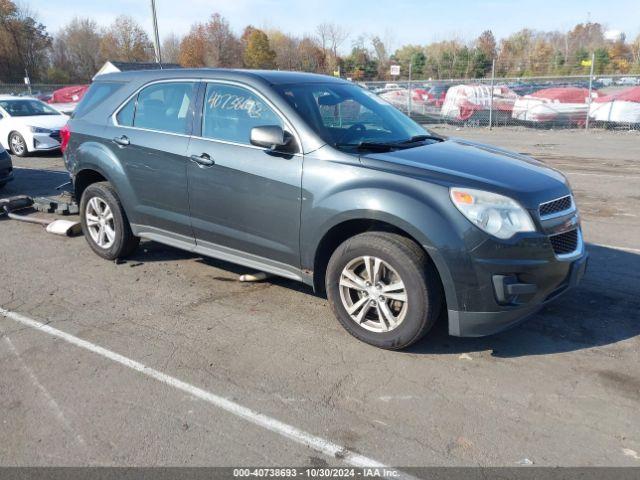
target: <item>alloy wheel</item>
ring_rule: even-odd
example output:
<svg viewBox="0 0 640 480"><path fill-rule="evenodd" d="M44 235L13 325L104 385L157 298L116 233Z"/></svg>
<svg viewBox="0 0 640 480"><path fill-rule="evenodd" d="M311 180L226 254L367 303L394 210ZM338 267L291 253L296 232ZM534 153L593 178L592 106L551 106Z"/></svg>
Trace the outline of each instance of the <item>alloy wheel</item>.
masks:
<svg viewBox="0 0 640 480"><path fill-rule="evenodd" d="M17 155L22 155L25 153L26 147L24 141L21 137L17 135L13 135L10 142L13 153Z"/></svg>
<svg viewBox="0 0 640 480"><path fill-rule="evenodd" d="M350 261L344 268L340 276L340 294L343 305L352 320L362 327L370 331L380 333L392 331L400 325L406 316L408 307L407 292L403 281L395 269L382 259L372 256L360 256Z"/></svg>
<svg viewBox="0 0 640 480"><path fill-rule="evenodd" d="M115 226L113 213L108 205L102 198L96 197L92 197L87 204L85 211L85 216L87 228L92 239L100 248L108 249L114 244L116 236Z"/></svg>

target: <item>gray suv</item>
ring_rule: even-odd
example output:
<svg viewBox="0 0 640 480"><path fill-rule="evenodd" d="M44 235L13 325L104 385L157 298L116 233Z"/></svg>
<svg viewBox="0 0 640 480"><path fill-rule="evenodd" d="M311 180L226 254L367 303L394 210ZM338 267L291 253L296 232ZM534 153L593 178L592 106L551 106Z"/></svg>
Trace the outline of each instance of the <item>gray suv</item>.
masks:
<svg viewBox="0 0 640 480"><path fill-rule="evenodd" d="M422 338L443 313L453 336L480 336L497 332L520 321L579 281L587 266L578 214L570 187L562 174L534 159L486 145L435 136L372 93L352 83L320 75L287 72L189 69L104 74L93 84L61 135L65 158L79 200L84 233L91 248L105 260L128 256L137 247L140 237L306 283L327 296L334 314L349 333L367 343L389 349L402 349Z"/></svg>

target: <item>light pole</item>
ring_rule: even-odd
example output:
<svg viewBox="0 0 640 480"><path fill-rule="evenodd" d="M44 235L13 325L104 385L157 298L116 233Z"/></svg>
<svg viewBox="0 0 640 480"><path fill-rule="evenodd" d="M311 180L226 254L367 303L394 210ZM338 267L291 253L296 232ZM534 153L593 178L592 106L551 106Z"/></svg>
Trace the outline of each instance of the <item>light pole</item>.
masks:
<svg viewBox="0 0 640 480"><path fill-rule="evenodd" d="M162 69L162 57L159 38L156 7L155 4L155 0L151 0L151 9L153 26L154 42L155 60L160 66Z"/></svg>

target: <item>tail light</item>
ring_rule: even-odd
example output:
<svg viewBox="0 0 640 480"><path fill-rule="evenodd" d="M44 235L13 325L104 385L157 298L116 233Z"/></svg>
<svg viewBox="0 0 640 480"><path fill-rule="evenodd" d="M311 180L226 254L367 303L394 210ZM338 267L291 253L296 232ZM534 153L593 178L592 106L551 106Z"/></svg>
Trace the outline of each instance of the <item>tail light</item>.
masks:
<svg viewBox="0 0 640 480"><path fill-rule="evenodd" d="M60 131L61 141L60 149L61 148L62 153L64 153L68 145L71 136L71 132L67 123Z"/></svg>

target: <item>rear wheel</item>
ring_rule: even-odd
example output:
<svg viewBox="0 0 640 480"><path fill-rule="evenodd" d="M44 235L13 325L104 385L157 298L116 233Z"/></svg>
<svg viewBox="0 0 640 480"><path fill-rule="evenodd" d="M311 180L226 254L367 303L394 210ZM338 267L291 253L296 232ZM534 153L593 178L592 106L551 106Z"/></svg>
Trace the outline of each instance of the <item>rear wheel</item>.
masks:
<svg viewBox="0 0 640 480"><path fill-rule="evenodd" d="M23 157L28 154L28 150L26 142L22 136L17 132L12 132L9 137L9 145L11 152L15 155L19 157Z"/></svg>
<svg viewBox="0 0 640 480"><path fill-rule="evenodd" d="M326 290L331 307L339 321L350 334L367 343L385 349L402 349L419 340L431 329L440 314L443 296L437 272L422 248L411 240L400 235L381 232L371 232L355 236L341 244L333 254L327 267Z"/></svg>
<svg viewBox="0 0 640 480"><path fill-rule="evenodd" d="M139 238L134 236L121 203L113 187L107 182L100 182L89 185L83 193L80 206L81 222L84 235L87 241L94 252L103 258L111 260L128 256L136 249L139 243Z"/></svg>

